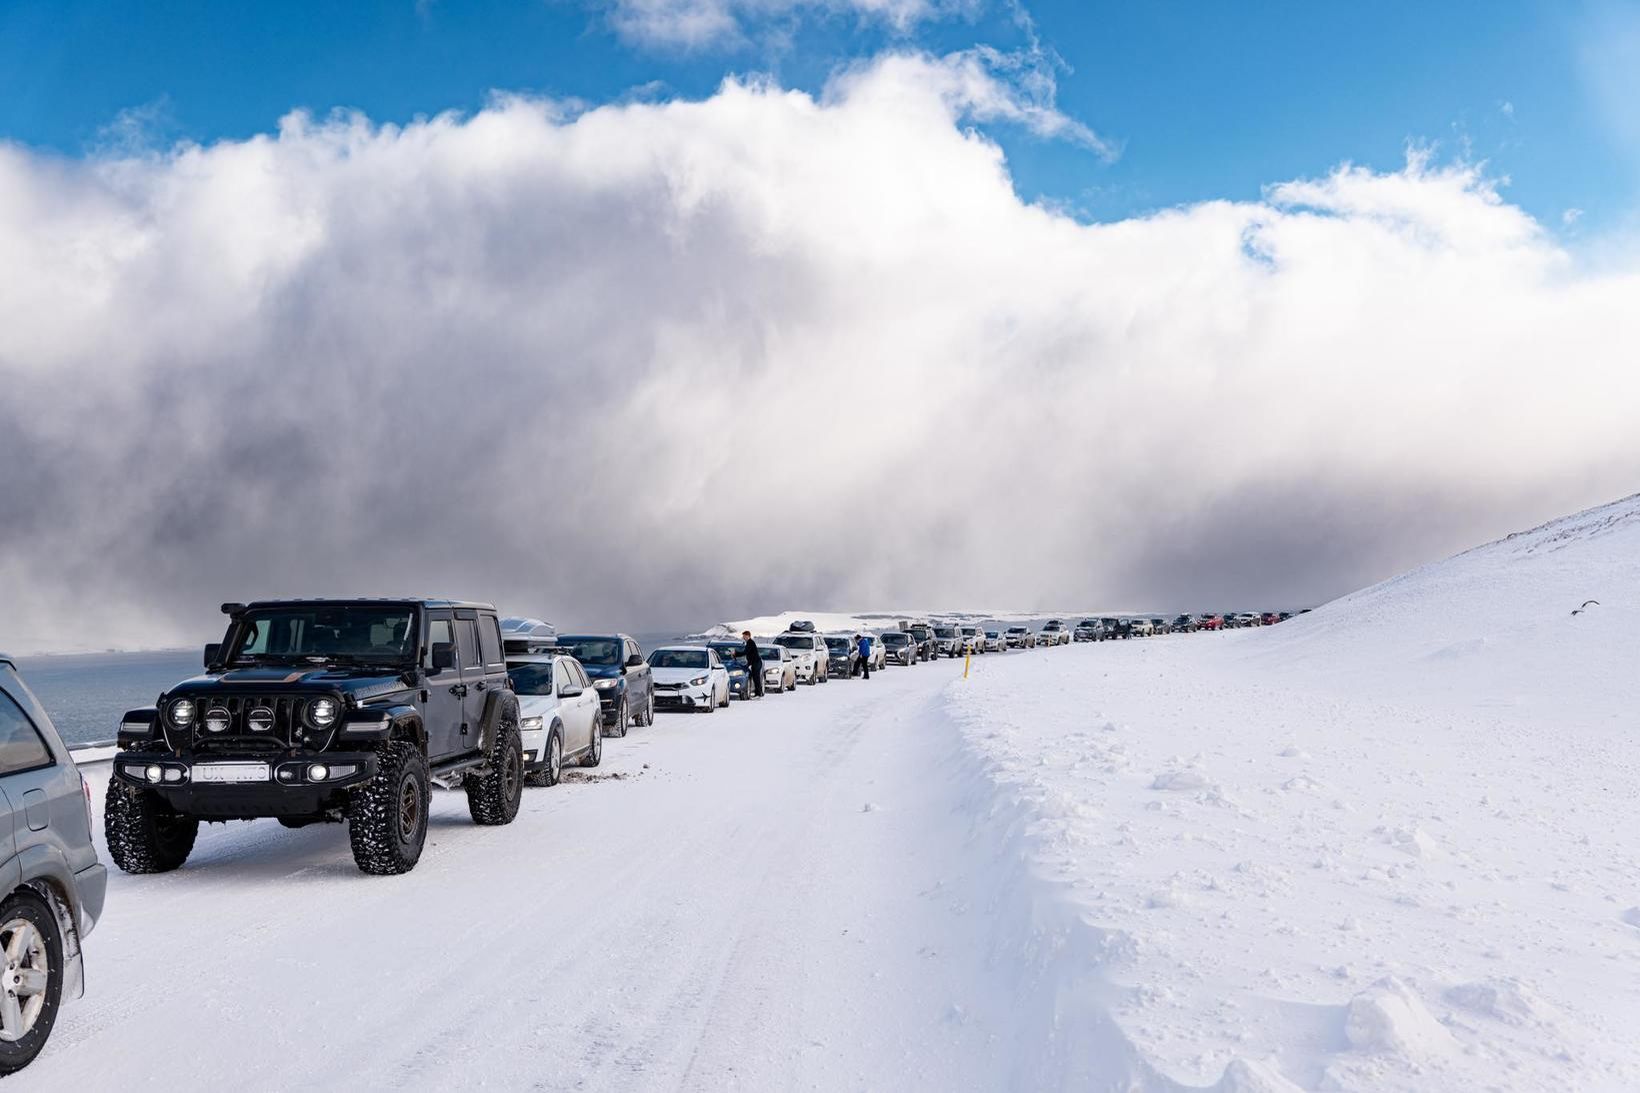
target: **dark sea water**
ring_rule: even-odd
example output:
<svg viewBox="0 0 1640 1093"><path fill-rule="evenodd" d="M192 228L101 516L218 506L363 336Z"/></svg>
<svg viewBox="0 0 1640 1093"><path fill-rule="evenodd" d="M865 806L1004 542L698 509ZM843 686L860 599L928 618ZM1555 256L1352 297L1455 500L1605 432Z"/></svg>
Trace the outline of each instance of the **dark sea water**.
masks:
<svg viewBox="0 0 1640 1093"><path fill-rule="evenodd" d="M180 681L201 672L202 649L179 651L87 654L22 657L16 661L20 674L45 706L62 738L71 745L113 741L121 717L126 710L153 704L159 695ZM643 650L688 639L671 634L635 634Z"/></svg>
<svg viewBox="0 0 1640 1093"><path fill-rule="evenodd" d="M114 740L122 714L128 709L152 704L164 690L201 670L201 650L44 656L18 658L18 671L48 711L63 740L71 745Z"/></svg>

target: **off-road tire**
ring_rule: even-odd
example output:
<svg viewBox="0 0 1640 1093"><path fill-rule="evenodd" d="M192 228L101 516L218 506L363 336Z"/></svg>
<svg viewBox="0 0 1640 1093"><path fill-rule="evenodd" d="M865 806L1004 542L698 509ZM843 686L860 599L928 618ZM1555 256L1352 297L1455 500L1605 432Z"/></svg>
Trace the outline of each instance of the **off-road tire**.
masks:
<svg viewBox="0 0 1640 1093"><path fill-rule="evenodd" d="M603 734L600 725L594 729L590 748L580 761L580 765L587 768L596 767L601 763Z"/></svg>
<svg viewBox="0 0 1640 1093"><path fill-rule="evenodd" d="M529 773L526 778L526 784L533 787L542 788L552 787L558 783L562 767L562 737L560 729L556 726L550 730L544 756L542 768ZM553 757L556 744L556 759ZM553 769L556 761L557 770Z"/></svg>
<svg viewBox="0 0 1640 1093"><path fill-rule="evenodd" d="M511 823L517 814L521 800L525 774L520 733L515 717L509 713L502 716L485 774L468 777L464 782L471 817L475 823L487 826L497 826Z"/></svg>
<svg viewBox="0 0 1640 1093"><path fill-rule="evenodd" d="M427 761L419 746L410 741L399 740L386 743L377 749L378 772L371 780L355 788L350 795L348 825L351 848L356 865L364 873L374 875L396 875L410 872L416 866L426 841L431 790Z"/></svg>
<svg viewBox="0 0 1640 1093"><path fill-rule="evenodd" d="M12 968L0 949L0 989L17 992L12 996L25 1014L36 997L41 1000L30 1030L12 1041L0 1041L0 1075L9 1074L27 1066L42 1050L51 1033L60 1006L65 967L61 934L55 913L45 900L24 889L0 903L0 946L13 939L3 928L16 923L21 930L32 930L34 944L29 945L31 953L23 957L18 968ZM20 971L26 976L34 971L36 982L29 985L36 988L39 966L34 962L36 953L45 966L44 990L23 996L21 982L13 982L13 976Z"/></svg>
<svg viewBox="0 0 1640 1093"><path fill-rule="evenodd" d="M199 822L197 818L178 813L157 794L110 779L105 799L104 833L110 856L123 871L132 874L147 874L171 871L185 863L195 843Z"/></svg>

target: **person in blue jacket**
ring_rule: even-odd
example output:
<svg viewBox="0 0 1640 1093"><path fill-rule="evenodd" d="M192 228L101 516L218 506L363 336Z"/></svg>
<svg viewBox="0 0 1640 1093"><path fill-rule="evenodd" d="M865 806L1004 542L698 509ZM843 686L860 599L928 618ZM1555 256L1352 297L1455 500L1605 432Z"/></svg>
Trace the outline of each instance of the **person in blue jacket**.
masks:
<svg viewBox="0 0 1640 1093"><path fill-rule="evenodd" d="M863 672L864 679L870 680L870 663L872 640L869 635L862 634L858 637L857 650L859 655L856 669Z"/></svg>

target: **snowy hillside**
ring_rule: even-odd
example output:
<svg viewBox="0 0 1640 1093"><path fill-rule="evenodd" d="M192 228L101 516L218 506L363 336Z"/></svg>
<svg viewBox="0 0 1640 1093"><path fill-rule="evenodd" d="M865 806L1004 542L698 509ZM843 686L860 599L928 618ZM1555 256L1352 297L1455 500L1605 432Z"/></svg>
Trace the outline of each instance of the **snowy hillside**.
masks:
<svg viewBox="0 0 1640 1093"><path fill-rule="evenodd" d="M1640 867L1631 848L1640 772L1635 756L1640 700L1640 498L1629 498L1491 544L1362 591L1276 628L1078 647L1048 656L985 661L968 683L951 686L948 707L989 769L1035 860L1039 882L1071 911L1070 921L1041 939L1082 974L1060 991L1084 1016L1067 1027L1068 1084L1256 1088L1433 1089L1640 1088ZM1109 1052L1109 1021L1134 1055ZM1105 1044L1075 1051L1078 1034Z"/></svg>

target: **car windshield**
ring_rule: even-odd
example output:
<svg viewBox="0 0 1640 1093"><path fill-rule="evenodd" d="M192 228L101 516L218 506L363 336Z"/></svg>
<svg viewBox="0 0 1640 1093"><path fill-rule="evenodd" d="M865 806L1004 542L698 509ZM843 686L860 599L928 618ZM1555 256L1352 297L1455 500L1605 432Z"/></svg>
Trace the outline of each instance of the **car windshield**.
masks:
<svg viewBox="0 0 1640 1093"><path fill-rule="evenodd" d="M787 634L775 637L775 643L790 648L811 650L813 638L806 635Z"/></svg>
<svg viewBox="0 0 1640 1093"><path fill-rule="evenodd" d="M903 645L909 643L909 636L903 633L895 632L883 634L882 639L886 645Z"/></svg>
<svg viewBox="0 0 1640 1093"><path fill-rule="evenodd" d="M829 637L825 639L828 649L835 653L847 653L851 645L850 639L841 637Z"/></svg>
<svg viewBox="0 0 1640 1093"><path fill-rule="evenodd" d="M759 649L763 659L777 661L781 659L781 651L784 647L776 645L768 645L760 644Z"/></svg>
<svg viewBox="0 0 1640 1093"><path fill-rule="evenodd" d="M649 657L649 664L654 668L703 669L709 667L708 652L703 649L659 649L652 652Z"/></svg>
<svg viewBox="0 0 1640 1093"><path fill-rule="evenodd" d="M554 694L553 681L553 664L549 662L511 662L508 666L508 673L514 692L521 695L536 696L550 696Z"/></svg>
<svg viewBox="0 0 1640 1093"><path fill-rule="evenodd" d="M935 628L935 636L949 639L958 635L953 628L945 627Z"/></svg>
<svg viewBox="0 0 1640 1093"><path fill-rule="evenodd" d="M726 662L744 663L745 658L744 646L738 643L714 643L709 647L716 651L721 659Z"/></svg>
<svg viewBox="0 0 1640 1093"><path fill-rule="evenodd" d="M591 666L616 666L622 663L621 653L622 642L615 638L583 637L560 637L555 644L566 654L572 656L583 664Z"/></svg>
<svg viewBox="0 0 1640 1093"><path fill-rule="evenodd" d="M414 610L408 606L334 605L309 604L251 609L238 616L236 633L226 661L230 665L337 660L386 665L399 664L411 659L414 646Z"/></svg>

